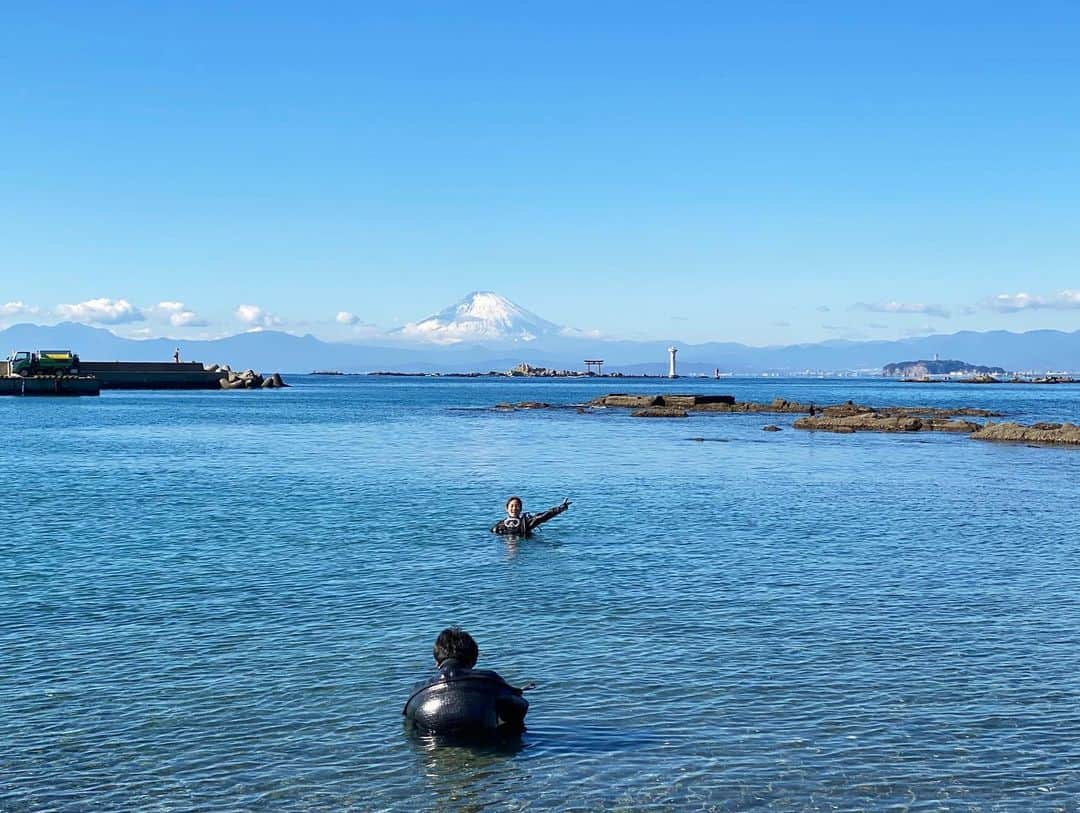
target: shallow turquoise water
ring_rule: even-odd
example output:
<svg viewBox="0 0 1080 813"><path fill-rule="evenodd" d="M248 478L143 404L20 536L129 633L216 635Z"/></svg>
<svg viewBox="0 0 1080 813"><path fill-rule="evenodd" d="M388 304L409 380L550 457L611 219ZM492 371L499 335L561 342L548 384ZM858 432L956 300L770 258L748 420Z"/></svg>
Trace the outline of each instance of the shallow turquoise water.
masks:
<svg viewBox="0 0 1080 813"><path fill-rule="evenodd" d="M0 810L364 810L911 809L1072 809L1080 793L1080 540L1075 521L1080 450L993 445L949 435L833 435L792 431L792 416L716 415L667 422L559 411L500 414L486 408L502 400L577 403L608 390L725 391L744 398L992 406L1019 420L1080 420L1080 387L905 385L891 382L772 380L610 382L296 378L281 392L117 393L77 400L0 399L0 478L8 513L0 556ZM481 663L515 682L535 681L528 730L518 748L487 752L434 748L404 736L399 712L411 683L429 674L431 641L449 623L461 623L480 641ZM533 511L571 496L575 505L532 539L511 547L486 531L509 493L521 493Z"/></svg>

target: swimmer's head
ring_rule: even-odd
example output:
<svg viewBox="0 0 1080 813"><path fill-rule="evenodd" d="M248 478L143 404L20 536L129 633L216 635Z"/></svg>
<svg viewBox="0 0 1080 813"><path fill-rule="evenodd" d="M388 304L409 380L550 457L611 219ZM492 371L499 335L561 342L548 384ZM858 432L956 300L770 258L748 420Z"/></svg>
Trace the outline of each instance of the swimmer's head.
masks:
<svg viewBox="0 0 1080 813"><path fill-rule="evenodd" d="M520 497L516 496L510 496L506 503L506 510L508 515L512 517L518 517L522 514L523 503Z"/></svg>
<svg viewBox="0 0 1080 813"><path fill-rule="evenodd" d="M440 633L433 647L433 654L437 667L449 659L454 659L467 668L473 668L477 661L479 653L478 647L471 635L459 627L455 626L445 629Z"/></svg>

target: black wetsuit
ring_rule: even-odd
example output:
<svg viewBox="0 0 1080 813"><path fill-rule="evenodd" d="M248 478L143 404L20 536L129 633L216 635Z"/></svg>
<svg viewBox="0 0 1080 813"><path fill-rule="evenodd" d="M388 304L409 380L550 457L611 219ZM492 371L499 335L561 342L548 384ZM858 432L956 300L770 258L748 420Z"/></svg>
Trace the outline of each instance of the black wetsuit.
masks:
<svg viewBox="0 0 1080 813"><path fill-rule="evenodd" d="M533 530L543 523L564 512L569 506L568 502L534 515L526 513L517 518L507 517L497 523L491 528L492 532L501 535L517 536L526 537L530 536Z"/></svg>
<svg viewBox="0 0 1080 813"><path fill-rule="evenodd" d="M430 680L416 685L403 710L404 716L424 729L441 734L479 734L498 731L517 732L525 730L524 720L529 705L521 689L512 686L494 671L467 668L454 659L448 659L439 665L439 674Z"/></svg>

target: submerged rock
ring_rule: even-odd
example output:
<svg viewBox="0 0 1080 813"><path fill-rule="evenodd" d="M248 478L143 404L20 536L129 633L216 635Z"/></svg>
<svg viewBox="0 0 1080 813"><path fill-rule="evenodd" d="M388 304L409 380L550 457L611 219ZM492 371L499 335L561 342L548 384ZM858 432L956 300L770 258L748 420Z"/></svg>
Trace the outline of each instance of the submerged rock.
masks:
<svg viewBox="0 0 1080 813"><path fill-rule="evenodd" d="M777 432L782 431L780 426L773 425L767 425L762 427L762 431L769 432Z"/></svg>

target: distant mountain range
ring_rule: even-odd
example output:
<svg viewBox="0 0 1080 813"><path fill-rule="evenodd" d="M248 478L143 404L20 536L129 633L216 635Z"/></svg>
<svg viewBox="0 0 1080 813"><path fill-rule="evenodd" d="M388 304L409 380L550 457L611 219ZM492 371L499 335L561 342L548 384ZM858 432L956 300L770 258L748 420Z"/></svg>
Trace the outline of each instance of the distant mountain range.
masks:
<svg viewBox="0 0 1080 813"><path fill-rule="evenodd" d="M216 340L124 339L107 330L69 322L50 326L19 324L0 331L0 353L18 349L71 349L87 360L169 361L178 345L185 360L230 364L234 368L301 373L317 370L431 372L504 371L524 361L532 365L560 369L582 369L584 358L604 358L606 371L659 374L667 371L667 347L678 346L679 372L685 374L711 374L715 369L734 374L765 373L795 374L810 371L880 371L888 363L911 358L958 358L982 365L999 366L1011 371L1080 371L1080 331L962 332L893 341L832 341L784 346L753 347L737 343L686 344L675 340L640 342L603 339L556 325L491 292L474 292L458 303L421 322L404 326L371 343L325 342L310 335L298 336L274 330L244 333Z"/></svg>

